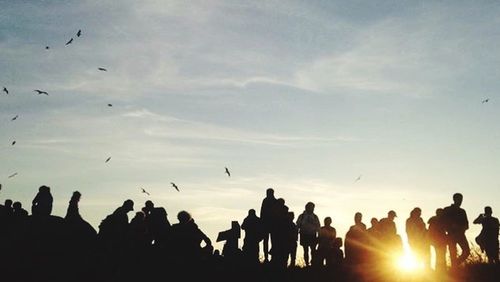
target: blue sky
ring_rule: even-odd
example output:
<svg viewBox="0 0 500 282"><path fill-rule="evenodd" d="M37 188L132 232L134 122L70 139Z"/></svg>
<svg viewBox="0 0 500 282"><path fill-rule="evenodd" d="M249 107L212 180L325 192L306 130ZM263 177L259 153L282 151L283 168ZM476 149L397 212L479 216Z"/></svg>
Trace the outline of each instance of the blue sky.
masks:
<svg viewBox="0 0 500 282"><path fill-rule="evenodd" d="M404 222L413 207L421 206L425 221L439 207L450 205L453 192L462 192L470 221L489 204L497 212L500 185L497 174L500 161L498 100L500 55L499 4L494 1L319 1L0 1L0 86L8 87L10 95L0 95L0 181L3 185L0 198L20 200L27 208L42 183L51 187L55 200L54 214L63 215L72 192L78 189L83 195L79 211L93 226L128 198L134 199L137 211L148 198L138 188L146 187L155 203L165 207L173 224L178 210L187 209L213 240L219 231L229 229L231 220L243 220L249 208L259 209L266 188L272 186L298 216L307 201L314 201L320 219L330 215L339 233L344 235L356 211L362 212L367 225L371 217L383 218L389 209L397 210L399 233L404 236ZM476 236L480 228L472 225L468 237ZM51 95L36 95L32 89L43 89ZM169 182L177 182L182 192L174 191ZM224 173L225 165L233 172L230 179ZM74 37L79 28L83 36ZM73 44L64 45L73 36ZM96 70L105 66L107 73Z"/></svg>

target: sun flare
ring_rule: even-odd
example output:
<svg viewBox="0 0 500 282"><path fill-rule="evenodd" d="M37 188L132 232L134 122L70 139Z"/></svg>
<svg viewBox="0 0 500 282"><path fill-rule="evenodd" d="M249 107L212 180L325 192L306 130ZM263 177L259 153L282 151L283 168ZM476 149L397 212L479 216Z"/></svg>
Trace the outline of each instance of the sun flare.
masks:
<svg viewBox="0 0 500 282"><path fill-rule="evenodd" d="M396 264L397 268L403 271L410 272L414 272L421 271L423 268L422 262L419 262L414 255L409 252L408 252L396 259Z"/></svg>

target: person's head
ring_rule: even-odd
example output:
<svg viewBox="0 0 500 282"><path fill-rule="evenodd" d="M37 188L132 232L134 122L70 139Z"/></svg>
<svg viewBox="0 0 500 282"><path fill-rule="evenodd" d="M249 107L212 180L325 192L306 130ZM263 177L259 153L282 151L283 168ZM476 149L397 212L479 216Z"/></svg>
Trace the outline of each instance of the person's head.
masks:
<svg viewBox="0 0 500 282"><path fill-rule="evenodd" d="M20 210L22 207L22 203L18 201L17 201L13 203L13 208L16 210Z"/></svg>
<svg viewBox="0 0 500 282"><path fill-rule="evenodd" d="M50 193L50 187L46 186L47 185L43 185L39 187L39 192L46 193Z"/></svg>
<svg viewBox="0 0 500 282"><path fill-rule="evenodd" d="M295 217L294 212L292 211L290 211L286 214L288 215L288 219L291 221L293 221Z"/></svg>
<svg viewBox="0 0 500 282"><path fill-rule="evenodd" d="M267 197L273 197L274 195L274 189L272 188L267 188L266 193Z"/></svg>
<svg viewBox="0 0 500 282"><path fill-rule="evenodd" d="M444 209L442 208L438 208L437 210L436 208L435 214L436 212L436 216L438 216L438 217L443 215Z"/></svg>
<svg viewBox="0 0 500 282"><path fill-rule="evenodd" d="M388 213L388 218L392 220L394 220L395 217L397 217L397 215L395 211L394 210L390 210Z"/></svg>
<svg viewBox="0 0 500 282"><path fill-rule="evenodd" d="M146 210L150 210L154 208L154 204L151 200L147 200L145 203L145 206Z"/></svg>
<svg viewBox="0 0 500 282"><path fill-rule="evenodd" d="M421 216L421 209L419 207L415 207L410 213L410 217L415 218L417 218Z"/></svg>
<svg viewBox="0 0 500 282"><path fill-rule="evenodd" d="M486 215L488 216L492 215L492 208L490 206L486 206L484 209L485 216Z"/></svg>
<svg viewBox="0 0 500 282"><path fill-rule="evenodd" d="M254 217L252 216L256 216L256 212L255 209L249 209L248 211L248 215Z"/></svg>
<svg viewBox="0 0 500 282"><path fill-rule="evenodd" d="M460 206L462 203L463 199L463 195L460 193L455 193L453 196L453 200L455 205Z"/></svg>
<svg viewBox="0 0 500 282"><path fill-rule="evenodd" d="M81 193L78 191L74 191L71 198L74 200L79 201L81 197Z"/></svg>
<svg viewBox="0 0 500 282"><path fill-rule="evenodd" d="M144 220L145 218L145 214L141 211L139 211L135 213L135 219L138 220Z"/></svg>
<svg viewBox="0 0 500 282"><path fill-rule="evenodd" d="M131 211L133 211L134 202L132 200L128 199L123 203L123 208L124 208L126 212Z"/></svg>
<svg viewBox="0 0 500 282"><path fill-rule="evenodd" d="M187 223L192 220L192 218L190 214L186 211L180 211L177 215L177 217L179 221L179 223L183 223L181 224Z"/></svg>
<svg viewBox="0 0 500 282"><path fill-rule="evenodd" d="M284 198L278 198L276 202L277 205L281 207L285 206L285 202Z"/></svg>
<svg viewBox="0 0 500 282"><path fill-rule="evenodd" d="M378 223L378 219L374 217L372 218L371 218L370 222L372 227L375 227Z"/></svg>
<svg viewBox="0 0 500 282"><path fill-rule="evenodd" d="M5 207L6 207L10 208L12 205L13 201L10 199L6 199L4 203Z"/></svg>
<svg viewBox="0 0 500 282"><path fill-rule="evenodd" d="M314 211L315 205L313 202L308 202L305 206L305 211L311 213Z"/></svg>
<svg viewBox="0 0 500 282"><path fill-rule="evenodd" d="M239 230L240 229L240 225L238 221L231 221L231 229L235 230Z"/></svg>
<svg viewBox="0 0 500 282"><path fill-rule="evenodd" d="M354 220L356 224L361 223L362 219L362 213L358 212L356 212L354 218Z"/></svg>
<svg viewBox="0 0 500 282"><path fill-rule="evenodd" d="M330 226L332 222L332 221L331 217L325 217L324 220L324 225L326 226Z"/></svg>

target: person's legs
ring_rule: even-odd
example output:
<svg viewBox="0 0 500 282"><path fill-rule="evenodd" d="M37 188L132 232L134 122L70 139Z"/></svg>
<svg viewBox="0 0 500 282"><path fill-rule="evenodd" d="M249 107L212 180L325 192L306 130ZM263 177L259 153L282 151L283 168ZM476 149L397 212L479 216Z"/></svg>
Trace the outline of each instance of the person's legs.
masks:
<svg viewBox="0 0 500 282"><path fill-rule="evenodd" d="M270 233L268 232L266 232L264 236L263 243L263 247L265 263L269 261L269 241Z"/></svg>
<svg viewBox="0 0 500 282"><path fill-rule="evenodd" d="M460 257L459 255L458 262L459 264L463 262L469 257L470 253L470 248L466 236L465 238L465 234L460 234L457 239L458 239L457 242L460 247L462 251Z"/></svg>
<svg viewBox="0 0 500 282"><path fill-rule="evenodd" d="M306 266L309 266L310 265L309 254L309 246L305 244L303 246L304 258L304 262Z"/></svg>

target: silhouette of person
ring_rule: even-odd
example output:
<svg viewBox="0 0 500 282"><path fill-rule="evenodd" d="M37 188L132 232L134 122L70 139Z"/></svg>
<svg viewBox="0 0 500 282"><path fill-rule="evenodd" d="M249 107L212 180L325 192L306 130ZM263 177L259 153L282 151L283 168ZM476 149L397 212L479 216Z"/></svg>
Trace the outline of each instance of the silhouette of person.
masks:
<svg viewBox="0 0 500 282"><path fill-rule="evenodd" d="M260 211L260 218L262 222L263 228L263 241L264 261L269 263L269 245L271 230L273 227L273 208L276 204L277 200L274 195L274 189L269 187L266 191L266 197L262 201Z"/></svg>
<svg viewBox="0 0 500 282"><path fill-rule="evenodd" d="M300 240L300 244L303 248L304 263L307 267L311 264L310 257L313 257L316 248L318 237L318 233L321 226L318 216L314 213L315 205L313 202L308 202L305 206L305 210L299 216L296 223L299 230Z"/></svg>
<svg viewBox="0 0 500 282"><path fill-rule="evenodd" d="M401 237L397 233L397 229L394 220L397 215L394 210L390 210L388 213L386 218L382 218L379 222L379 229L383 245L386 250L386 254L391 254L399 255L402 253L403 249ZM390 258L390 256L386 258Z"/></svg>
<svg viewBox="0 0 500 282"><path fill-rule="evenodd" d="M379 256L380 256L382 248L381 243L381 235L379 225L379 221L376 217L372 217L370 221L371 226L367 229L367 242L368 240L367 249L367 262L372 263L370 264L377 262ZM346 260L347 258L347 253L346 255Z"/></svg>
<svg viewBox="0 0 500 282"><path fill-rule="evenodd" d="M498 218L492 216L492 209L489 205L484 208L484 213L479 215L473 222L475 224L482 224L482 229L480 233L476 238L476 242L478 243L482 250L486 252L489 264L497 264L499 261L499 222Z"/></svg>
<svg viewBox="0 0 500 282"><path fill-rule="evenodd" d="M240 253L239 244L239 239L241 236L241 229L240 225L238 221L232 221L231 224L231 229L225 232L225 242L223 246L222 253L223 257L233 260L237 259Z"/></svg>
<svg viewBox="0 0 500 282"><path fill-rule="evenodd" d="M447 238L446 230L444 222L443 215L444 210L441 207L435 210L435 215L428 219L428 236L430 243L434 248L435 252L435 270L438 272L442 272L446 270L446 248L448 239Z"/></svg>
<svg viewBox="0 0 500 282"><path fill-rule="evenodd" d="M162 207L156 207L152 201L149 200L145 202L145 205L142 209L145 215L145 220L147 227L149 231L149 235L154 242L154 245L162 248L166 247L167 242L168 238L167 237L170 230L171 225L168 219L166 210Z"/></svg>
<svg viewBox="0 0 500 282"><path fill-rule="evenodd" d="M331 217L324 217L324 226L320 226L318 237L318 245L317 250L315 253L317 257L313 259L313 263L322 266L326 264L326 266L332 266L334 250L335 246L335 241L337 237L336 229L331 226L332 221Z"/></svg>
<svg viewBox="0 0 500 282"><path fill-rule="evenodd" d="M417 258L423 262L425 267L430 267L430 255L429 251L430 247L428 243L427 232L426 224L421 217L421 210L419 207L415 207L410 213L410 217L406 221L405 229L407 234L408 243L414 254Z"/></svg>
<svg viewBox="0 0 500 282"><path fill-rule="evenodd" d="M261 220L259 217L257 217L255 209L250 209L247 215L244 219L242 223L241 227L245 232L245 237L244 237L242 250L244 255L247 259L247 261L257 263L259 262L259 244L263 237L263 228Z"/></svg>
<svg viewBox="0 0 500 282"><path fill-rule="evenodd" d="M135 216L131 220L129 225L130 237L130 243L133 250L136 254L139 254L146 250L151 244L151 239L149 235L148 228L145 218L146 217L143 211L139 211L135 213Z"/></svg>
<svg viewBox="0 0 500 282"><path fill-rule="evenodd" d="M173 247L175 253L179 258L181 262L192 263L197 263L204 259L204 249L213 249L213 247L210 239L198 226L195 222L190 213L186 211L180 211L177 215L178 223L172 225L171 247ZM206 244L204 248L200 245L203 243Z"/></svg>
<svg viewBox="0 0 500 282"><path fill-rule="evenodd" d="M13 214L14 218L19 218L23 219L27 217L28 216L28 212L23 208L22 207L22 203L18 201L17 201L13 203Z"/></svg>
<svg viewBox="0 0 500 282"><path fill-rule="evenodd" d="M99 231L98 235L100 240L108 251L114 252L117 250L126 251L121 249L128 245L127 243L129 235L129 225L128 212L133 211L134 205L134 201L128 199L123 202L122 206L118 207L113 213L109 215L103 220L99 226Z"/></svg>
<svg viewBox="0 0 500 282"><path fill-rule="evenodd" d="M32 215L37 216L48 216L52 213L53 198L50 191L50 187L43 185L39 187L39 191L35 197L32 202Z"/></svg>
<svg viewBox="0 0 500 282"><path fill-rule="evenodd" d="M363 262L366 256L366 248L367 242L366 225L362 221L362 213L356 211L354 218L355 224L351 226L346 234L345 239L345 250L346 262L352 265L356 265Z"/></svg>
<svg viewBox="0 0 500 282"><path fill-rule="evenodd" d="M290 258L290 266L295 268L296 264L296 254L297 250L298 232L298 228L294 221L295 220L295 216L294 212L290 211L288 213L288 221L286 227L286 236L287 248L288 252L286 260L288 260L288 255Z"/></svg>
<svg viewBox="0 0 500 282"><path fill-rule="evenodd" d="M463 195L459 193L455 193L453 196L453 204L444 208L443 217L447 233L449 253L450 253L451 266L455 267L459 265L467 259L470 253L470 248L464 232L469 229L469 224L466 211L460 207L463 200ZM457 257L457 245L462 249L461 255Z"/></svg>
<svg viewBox="0 0 500 282"><path fill-rule="evenodd" d="M82 219L80 214L79 211L78 203L79 203L81 197L81 193L78 191L74 191L69 203L66 214L65 219L70 220L78 220Z"/></svg>

